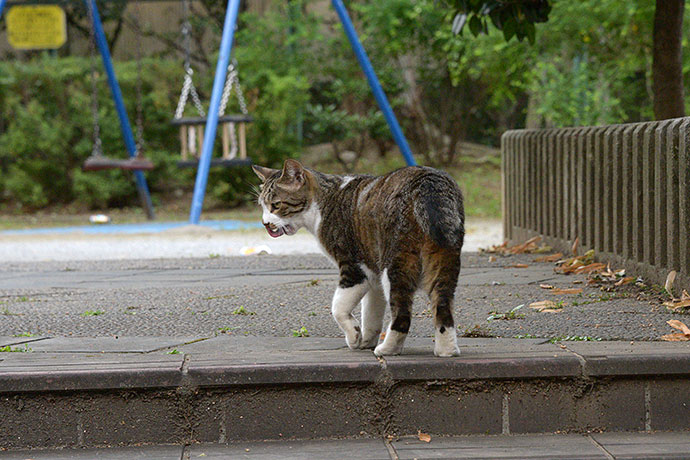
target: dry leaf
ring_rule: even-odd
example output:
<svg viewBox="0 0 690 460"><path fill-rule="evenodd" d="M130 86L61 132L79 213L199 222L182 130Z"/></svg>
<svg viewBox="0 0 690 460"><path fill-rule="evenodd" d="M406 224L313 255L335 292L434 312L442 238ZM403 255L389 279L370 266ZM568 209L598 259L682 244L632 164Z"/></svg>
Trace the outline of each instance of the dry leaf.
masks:
<svg viewBox="0 0 690 460"><path fill-rule="evenodd" d="M497 260L495 256L493 256L493 255L489 257L489 262L495 262Z"/></svg>
<svg viewBox="0 0 690 460"><path fill-rule="evenodd" d="M677 273L674 269L668 274L665 284L665 290L672 296L672 292L673 286Z"/></svg>
<svg viewBox="0 0 690 460"><path fill-rule="evenodd" d="M587 274L595 272L602 270L607 267L606 266L606 265L602 263L592 263L587 265L581 266L574 270L575 275L576 274Z"/></svg>
<svg viewBox="0 0 690 460"><path fill-rule="evenodd" d="M554 286L552 285L544 284L540 284L540 286L539 287L543 289L554 289Z"/></svg>
<svg viewBox="0 0 690 460"><path fill-rule="evenodd" d="M528 266L527 264L517 263L519 264L515 264L504 267L506 268L528 268Z"/></svg>
<svg viewBox="0 0 690 460"><path fill-rule="evenodd" d="M536 249L537 247L536 243L541 240L541 236L535 236L524 243L513 247L509 249L509 252L513 254L520 254L531 251Z"/></svg>
<svg viewBox="0 0 690 460"><path fill-rule="evenodd" d="M380 336L380 340L384 340L386 335L386 334L385 330L384 332L381 332Z"/></svg>
<svg viewBox="0 0 690 460"><path fill-rule="evenodd" d="M661 336L661 339L665 341L690 341L690 337L687 336L681 333L671 333L673 334L669 334Z"/></svg>
<svg viewBox="0 0 690 460"><path fill-rule="evenodd" d="M690 294L685 290L683 290L680 301L689 300L690 300Z"/></svg>
<svg viewBox="0 0 690 460"><path fill-rule="evenodd" d="M555 262L559 260L563 257L563 253L558 253L547 256L539 257L534 259L534 262Z"/></svg>
<svg viewBox="0 0 690 460"><path fill-rule="evenodd" d="M668 323L667 324L674 328L679 330L685 335L689 338L690 338L690 328L682 322L677 320L670 320L666 322Z"/></svg>
<svg viewBox="0 0 690 460"><path fill-rule="evenodd" d="M426 433L422 433L421 431L418 431L418 437L420 441L428 443L431 442L431 437L430 435Z"/></svg>
<svg viewBox="0 0 690 460"><path fill-rule="evenodd" d="M662 304L672 310L677 310L681 309L688 308L690 307L690 299L686 300L673 300L665 302Z"/></svg>
<svg viewBox="0 0 690 460"><path fill-rule="evenodd" d="M632 282L635 280L635 277L625 277L621 279L616 283L615 282L615 286L619 286L631 283Z"/></svg>
<svg viewBox="0 0 690 460"><path fill-rule="evenodd" d="M554 289L549 292L552 294L558 294L562 295L571 294L578 294L582 292L584 290L581 288L570 288L568 289Z"/></svg>
<svg viewBox="0 0 690 460"><path fill-rule="evenodd" d="M530 308L534 309L539 312L558 312L562 310L554 301L548 300L541 301L535 302L529 305Z"/></svg>
<svg viewBox="0 0 690 460"><path fill-rule="evenodd" d="M571 248L571 249L573 256L577 256L577 252L579 244L579 237L576 237L576 238Z"/></svg>

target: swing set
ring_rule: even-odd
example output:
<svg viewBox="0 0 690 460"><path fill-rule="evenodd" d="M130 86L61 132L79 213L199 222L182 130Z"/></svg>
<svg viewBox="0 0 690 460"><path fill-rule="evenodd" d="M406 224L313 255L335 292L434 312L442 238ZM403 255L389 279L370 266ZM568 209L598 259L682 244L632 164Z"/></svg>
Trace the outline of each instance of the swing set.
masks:
<svg viewBox="0 0 690 460"><path fill-rule="evenodd" d="M189 12L189 0L182 0L184 11L182 33L185 55L183 84L172 124L179 127L181 160L177 163L179 167L197 167L197 173L189 220L191 224L199 224L209 171L211 166L232 167L251 165L251 160L247 157L246 140L246 125L254 120L248 112L239 81L237 64L230 60L235 29L241 0L228 0L219 53L208 112L204 110L194 83L191 62L191 50ZM136 131L136 142L125 108L120 88L115 75L96 0L83 0L87 8L90 25L92 60L91 76L92 88L93 147L91 155L82 166L85 171L113 169L133 171L140 199L149 219L154 219L155 215L144 172L154 168L153 163L144 157L142 89L141 80L141 46L137 42ZM331 0L349 41L407 165L416 165L408 144L364 49L361 44L342 0ZM128 154L128 159L109 158L104 155L100 135L98 96L98 86L96 75L95 48L99 50L119 120L121 131ZM233 89L240 108L241 114L224 114ZM218 126L220 128L222 143L222 157L217 159L211 159ZM61 0L31 0L9 1L15 5L26 5L32 3L60 3ZM197 114L194 118L184 116L185 108L190 95ZM6 0L0 0L0 18L6 4Z"/></svg>

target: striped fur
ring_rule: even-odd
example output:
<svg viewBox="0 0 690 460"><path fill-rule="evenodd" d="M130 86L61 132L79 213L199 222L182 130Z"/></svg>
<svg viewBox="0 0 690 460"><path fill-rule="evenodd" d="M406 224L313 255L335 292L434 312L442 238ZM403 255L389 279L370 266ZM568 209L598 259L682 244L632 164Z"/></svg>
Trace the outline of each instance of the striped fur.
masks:
<svg viewBox="0 0 690 460"><path fill-rule="evenodd" d="M333 316L345 334L347 344L352 348L374 348L377 355L400 354L410 326L412 301L416 290L421 286L430 297L436 330L434 353L442 357L459 354L452 311L454 294L460 270L460 255L464 238L464 215L462 194L454 180L445 173L428 167L407 167L382 176L357 175L339 176L325 174L303 167L296 160L287 160L282 170L254 167L255 172L263 181L259 202L263 209L263 222L272 236L290 235L303 226L317 237L324 251L339 266L340 278L333 301ZM390 306L392 319L383 343L377 344L382 327L383 308ZM363 308L363 324L361 329L352 313L361 301Z"/></svg>

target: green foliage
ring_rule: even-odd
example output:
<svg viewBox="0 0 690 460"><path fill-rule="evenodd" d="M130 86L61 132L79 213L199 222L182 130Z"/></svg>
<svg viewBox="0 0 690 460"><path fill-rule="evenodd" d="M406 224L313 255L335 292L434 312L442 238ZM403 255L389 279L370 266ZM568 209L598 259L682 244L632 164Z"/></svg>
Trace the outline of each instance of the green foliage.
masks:
<svg viewBox="0 0 690 460"><path fill-rule="evenodd" d="M551 8L551 0L524 0L520 1L494 0L445 0L456 12L454 23L454 31L461 33L466 23L474 37L487 32L489 20L497 29L502 30L504 38L507 42L514 36L520 41L527 38L531 44L535 42L535 23L547 22Z"/></svg>

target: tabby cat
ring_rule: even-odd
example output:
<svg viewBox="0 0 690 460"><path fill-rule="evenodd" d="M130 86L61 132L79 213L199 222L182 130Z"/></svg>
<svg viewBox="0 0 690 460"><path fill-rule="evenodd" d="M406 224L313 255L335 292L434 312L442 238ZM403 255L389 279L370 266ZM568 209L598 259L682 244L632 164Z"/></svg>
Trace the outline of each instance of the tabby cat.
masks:
<svg viewBox="0 0 690 460"><path fill-rule="evenodd" d="M340 279L332 301L332 314L345 335L347 344L352 349L373 349L377 356L400 354L410 326L413 297L420 284L430 297L435 327L434 353L438 356L453 356L459 354L452 311L454 294L460 270L460 258L464 237L464 215L462 194L455 181L446 173L427 167L406 167L379 177L364 175L329 175L305 168L298 161L287 159L282 171L258 166L252 167L262 181L259 203L263 210L262 222L271 236L293 235L303 226L317 238L323 250L339 267ZM382 343L378 344L385 310L389 303L391 311L391 321ZM352 313L361 301L361 328Z"/></svg>

